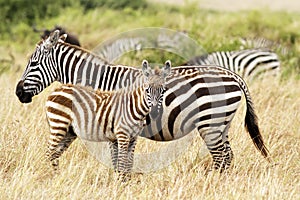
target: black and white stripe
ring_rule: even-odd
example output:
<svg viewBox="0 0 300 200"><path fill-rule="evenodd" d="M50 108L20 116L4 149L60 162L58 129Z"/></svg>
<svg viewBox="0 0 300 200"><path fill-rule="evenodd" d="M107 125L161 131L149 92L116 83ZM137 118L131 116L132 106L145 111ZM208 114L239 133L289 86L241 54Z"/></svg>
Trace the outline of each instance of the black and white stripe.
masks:
<svg viewBox="0 0 300 200"><path fill-rule="evenodd" d="M280 70L280 62L279 58L277 54L267 49L245 49L247 50L231 51L226 51L214 52L206 55L198 56L188 61L185 65L218 65L231 70L232 71L239 74L242 77L250 80L262 74L267 74L278 75Z"/></svg>
<svg viewBox="0 0 300 200"><path fill-rule="evenodd" d="M204 140L213 157L215 168L226 168L230 165L232 154L228 140L228 131L230 123L241 101L241 97L244 92L247 101L246 126L255 145L262 153L267 158L268 152L263 142L262 137L259 131L250 95L245 82L237 75L233 72L222 67L212 66L182 66L172 68L172 74L166 81L166 91L162 105L162 111L157 120L151 119L151 116L147 116L147 125L141 136L158 141L166 141L180 138L191 132L192 130L197 129ZM24 76L17 86L16 92L21 102L30 102L32 97L42 91L46 85L56 80L65 83L78 83L82 85L88 85L95 89L110 90L120 89L129 85L141 86L144 80L141 70L132 67L120 66L112 66L99 63L99 58L77 47L60 42L57 43L58 38L53 35L37 47L34 55L38 52L40 60L29 60ZM37 70L41 75L50 71L56 72L56 79L45 80L43 76L35 76ZM78 73L73 70L77 66L82 73ZM55 41L52 46L44 45L51 41ZM47 60L52 60L53 64L45 65ZM45 56L44 48L48 48L48 56ZM64 140L72 142L67 134ZM94 68L93 73L87 74L92 68ZM27 82L34 77L35 82ZM86 58L91 58L88 63ZM68 146L71 144L64 144Z"/></svg>

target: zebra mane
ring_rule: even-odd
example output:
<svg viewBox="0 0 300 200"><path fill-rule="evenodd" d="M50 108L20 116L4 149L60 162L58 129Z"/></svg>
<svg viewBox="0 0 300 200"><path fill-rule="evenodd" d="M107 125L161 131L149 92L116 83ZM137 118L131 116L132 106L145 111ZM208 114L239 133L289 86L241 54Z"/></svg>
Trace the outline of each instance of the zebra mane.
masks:
<svg viewBox="0 0 300 200"><path fill-rule="evenodd" d="M61 45L76 49L77 50L79 50L83 52L84 53L90 54L104 61L105 64L110 64L107 60L99 55L96 54L91 51L88 50L83 48L80 46L75 45L68 43L64 42L63 40L59 39L56 45ZM37 46L39 46L43 45L46 40L47 39L42 39L35 45Z"/></svg>
<svg viewBox="0 0 300 200"><path fill-rule="evenodd" d="M67 43L63 41L59 40L58 43L58 44L70 47L75 49L78 50L82 51L83 53L87 53L99 58L105 62L105 64L109 64L109 63L106 59L101 56L96 54L93 52L83 48L80 46L75 45L68 43Z"/></svg>

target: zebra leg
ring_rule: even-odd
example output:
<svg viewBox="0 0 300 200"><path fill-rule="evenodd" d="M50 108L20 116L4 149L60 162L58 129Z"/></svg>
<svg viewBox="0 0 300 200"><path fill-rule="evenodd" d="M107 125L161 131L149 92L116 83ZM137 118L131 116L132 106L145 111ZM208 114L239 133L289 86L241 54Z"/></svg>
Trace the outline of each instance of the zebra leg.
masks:
<svg viewBox="0 0 300 200"><path fill-rule="evenodd" d="M118 154L118 142L116 141L108 143L110 144L111 156L113 166L115 171L117 171Z"/></svg>
<svg viewBox="0 0 300 200"><path fill-rule="evenodd" d="M48 141L48 149L46 155L46 156L51 163L51 164L54 169L54 170L58 170L59 160L59 158L62 154L71 144L77 137L75 133L74 132L72 127L70 127L68 131L64 132L56 133L51 133L50 137Z"/></svg>
<svg viewBox="0 0 300 200"><path fill-rule="evenodd" d="M118 148L118 155L117 170L119 174L119 180L124 181L126 181L127 176L130 171L127 167L128 167L128 149L130 141L130 136L127 134L122 132L118 132L116 136L117 136Z"/></svg>
<svg viewBox="0 0 300 200"><path fill-rule="evenodd" d="M228 131L230 126L230 122L226 127L224 131L223 130L222 139L225 146L225 156L224 154L225 164L224 169L227 170L230 166L234 156L233 157L233 152L230 145L228 138Z"/></svg>
<svg viewBox="0 0 300 200"><path fill-rule="evenodd" d="M134 152L136 144L136 137L132 137L134 138L131 138L128 149L128 157L127 168L129 171L130 172L132 170L134 161Z"/></svg>
<svg viewBox="0 0 300 200"><path fill-rule="evenodd" d="M206 144L208 149L212 156L213 162L213 168L221 172L229 168L233 157L233 154L228 140L228 136L227 131L228 133L228 128L226 128L223 132L219 130L214 129L206 131L205 132L204 134L200 134Z"/></svg>

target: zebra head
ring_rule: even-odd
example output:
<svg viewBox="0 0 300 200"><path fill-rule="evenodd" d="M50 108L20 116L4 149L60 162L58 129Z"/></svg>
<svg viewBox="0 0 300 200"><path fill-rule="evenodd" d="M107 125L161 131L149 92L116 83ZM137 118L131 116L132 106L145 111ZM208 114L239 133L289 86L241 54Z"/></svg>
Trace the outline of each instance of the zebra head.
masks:
<svg viewBox="0 0 300 200"><path fill-rule="evenodd" d="M150 116L152 119L156 119L160 111L161 106L163 101L163 97L166 90L165 86L165 82L166 78L171 72L171 61L166 61L165 64L164 68L160 71L159 70L155 70L153 74L152 71L150 67L149 66L148 61L144 60L143 59L142 68L143 74L145 78L144 86L146 94L147 100L147 102L150 108Z"/></svg>
<svg viewBox="0 0 300 200"><path fill-rule="evenodd" d="M66 38L66 34L59 37L59 29L50 34L48 38L39 42L36 46L36 48L29 60L27 66L23 75L21 79L18 83L16 89L16 94L22 103L30 103L33 96L38 94L53 82L58 79L58 73L57 68L54 61L55 57L53 53L54 48L59 41L63 42Z"/></svg>

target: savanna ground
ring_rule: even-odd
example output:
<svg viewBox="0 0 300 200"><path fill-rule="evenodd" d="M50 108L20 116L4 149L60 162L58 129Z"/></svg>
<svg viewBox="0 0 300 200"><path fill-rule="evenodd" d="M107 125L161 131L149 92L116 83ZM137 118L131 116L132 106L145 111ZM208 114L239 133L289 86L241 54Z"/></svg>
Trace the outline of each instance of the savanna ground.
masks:
<svg viewBox="0 0 300 200"><path fill-rule="evenodd" d="M133 10L128 8L119 11L98 8L84 13L79 9L68 9L58 16L39 22L39 26L52 27L56 24L64 25L70 31L76 33L85 48L92 49L97 44L113 35L130 29L153 26L188 31L191 38L193 38L208 51L239 49L236 38L243 37L262 36L278 42L289 47L289 54L282 56L282 73L279 79L270 78L254 81L249 85L259 120L260 128L274 163L269 164L257 151L244 128L245 105L241 106L232 124L229 136L235 156L232 168L225 175L214 172L207 175L206 170L212 160L208 157L202 157L199 149L203 144L200 138L196 138L190 147L176 162L159 171L141 174L134 174L128 184L119 184L116 173L104 166L91 156L78 139L60 159L60 171L58 175L53 175L45 159L46 144L49 132L45 116L44 106L47 95L57 84L52 86L33 99L32 104L22 105L14 94L15 86L25 68L28 58L40 36L32 32L29 25L20 23L13 26L10 36L1 40L1 58L9 60L12 56L11 62L1 63L3 71L0 81L1 98L0 111L0 199L300 199L300 193L300 130L300 96L299 63L300 41L299 37L300 17L299 13L274 12L268 11L218 12L199 9L192 5L177 7L154 5L148 8ZM119 62L129 65L139 65L142 59L146 58L153 62L162 63L168 58L169 54L153 54L147 52L137 54L132 53L124 56ZM155 148L156 143L147 141L147 147ZM177 62L175 54L169 56Z"/></svg>

